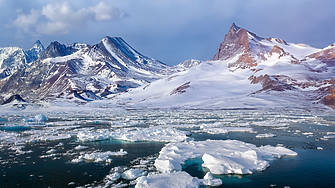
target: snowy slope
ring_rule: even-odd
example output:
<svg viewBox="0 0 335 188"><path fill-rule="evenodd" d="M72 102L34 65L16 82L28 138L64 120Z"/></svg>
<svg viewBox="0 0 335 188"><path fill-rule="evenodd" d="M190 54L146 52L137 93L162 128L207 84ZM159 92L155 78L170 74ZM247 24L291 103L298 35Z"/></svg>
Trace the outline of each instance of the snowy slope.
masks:
<svg viewBox="0 0 335 188"><path fill-rule="evenodd" d="M175 73L166 78L156 81L113 98L110 103L111 106L116 105L132 108L217 108L244 108L283 107L306 108L314 107L319 108L328 108L322 104L330 106L335 105L335 80L333 79L335 75L334 66L335 49L334 44L324 49L319 49L303 44L293 44L277 38L264 38L248 31L233 24L228 33L219 47L212 61L204 62L184 72Z"/></svg>

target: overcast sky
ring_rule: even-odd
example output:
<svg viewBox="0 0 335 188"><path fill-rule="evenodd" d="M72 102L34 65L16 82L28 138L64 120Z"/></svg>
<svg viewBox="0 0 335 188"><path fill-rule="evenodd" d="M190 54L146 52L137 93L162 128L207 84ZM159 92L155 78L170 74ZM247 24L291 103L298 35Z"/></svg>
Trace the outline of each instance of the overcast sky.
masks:
<svg viewBox="0 0 335 188"><path fill-rule="evenodd" d="M84 0L71 0L67 1L49 0L36 0L32 1L22 0L0 0L0 22L1 26L0 47L17 46L28 50L38 38L46 48L53 40L65 44L77 42L89 44L96 44L105 36L115 36L122 37L125 41L142 54L159 60L167 64L174 65L188 59L211 60L224 36L233 22L237 25L246 29L262 37L275 37L284 39L288 42L309 44L319 48L323 48L335 42L335 0L329 0Z"/></svg>

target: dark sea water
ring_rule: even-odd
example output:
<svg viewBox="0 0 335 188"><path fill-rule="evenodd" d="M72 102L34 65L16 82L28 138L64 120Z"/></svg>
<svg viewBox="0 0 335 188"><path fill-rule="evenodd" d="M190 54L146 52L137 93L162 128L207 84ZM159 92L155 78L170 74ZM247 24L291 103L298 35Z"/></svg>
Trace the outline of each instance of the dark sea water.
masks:
<svg viewBox="0 0 335 188"><path fill-rule="evenodd" d="M59 115L49 118L49 122L66 121L97 120L106 120L125 124L129 123L134 127L144 127L161 125L204 124L212 124L216 122L223 122L230 121L229 126L237 126L233 123L251 123L248 127L252 127L258 133L240 132L232 132L225 134L212 134L197 132L198 128L184 128L180 130L193 131L190 137L197 141L210 139L219 140L234 139L254 144L258 146L269 145L275 146L280 144L298 153L297 157L287 157L270 161L270 167L263 172L255 172L251 175L214 175L214 177L222 179L223 183L220 187L269 187L273 185L280 187L288 186L293 187L335 187L335 138L326 140L321 139L329 132L335 132L335 116L330 115L318 117L310 114L296 115L283 115L279 113L274 114L245 111L230 112L222 111L216 112L198 111L194 112L183 111L179 112L147 112L110 115L106 114L80 116L71 114ZM32 187L71 187L99 185L104 185L102 181L113 167L122 166L130 166L133 160L149 156L158 156L159 151L164 147L165 142L132 142L110 139L91 142L79 142L74 134L70 139L31 143L26 144L23 150L27 151L31 149L32 153L17 155L3 143L3 147L0 147L0 158L1 166L0 187ZM69 162L81 151L73 151L74 147L80 145L88 146L87 151L118 151L122 149L129 153L124 156L113 156L111 164L89 162L75 163ZM185 162L182 169L194 177L203 178L207 171L201 167L202 159L192 159ZM268 120L280 123L287 122L287 129L277 129L273 127L256 126L253 122ZM110 127L109 123L96 123L77 124L82 127L92 127L96 129ZM257 139L255 136L261 133L274 133L278 137ZM44 127L30 127L14 130L5 130L17 133L31 129L36 130L44 129ZM40 158L47 153L45 152L53 148L57 150L55 157ZM4 115L0 118L10 119L10 115ZM64 146L56 147L61 141ZM311 135L301 133L312 132ZM19 120L20 115L14 117ZM4 122L2 127L8 126Z"/></svg>

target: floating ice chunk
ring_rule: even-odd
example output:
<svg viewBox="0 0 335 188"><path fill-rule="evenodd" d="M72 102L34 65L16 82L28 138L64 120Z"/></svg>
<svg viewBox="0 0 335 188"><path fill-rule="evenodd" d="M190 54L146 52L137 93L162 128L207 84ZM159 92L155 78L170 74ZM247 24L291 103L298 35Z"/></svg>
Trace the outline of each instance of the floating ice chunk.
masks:
<svg viewBox="0 0 335 188"><path fill-rule="evenodd" d="M323 148L321 147L317 147L317 150L323 150Z"/></svg>
<svg viewBox="0 0 335 188"><path fill-rule="evenodd" d="M214 178L211 172L207 172L203 179L202 181L201 179L201 184L209 186L218 186L222 185L222 180L217 178Z"/></svg>
<svg viewBox="0 0 335 188"><path fill-rule="evenodd" d="M46 158L56 157L58 155L54 153L53 154L45 155L40 156L41 159Z"/></svg>
<svg viewBox="0 0 335 188"><path fill-rule="evenodd" d="M117 172L110 174L105 177L112 181L114 181L118 180L121 176L121 174Z"/></svg>
<svg viewBox="0 0 335 188"><path fill-rule="evenodd" d="M250 174L254 171L261 171L266 169L270 164L262 157L273 158L280 158L283 156L296 156L297 153L283 147L264 146L260 147L256 147L255 145L235 140L208 140L206 141L194 141L178 143L169 143L161 150L158 158L156 159L154 164L157 169L162 172L171 172L177 170L181 170L181 165L186 160L194 158L201 157L204 162L203 166L208 168L213 174L227 174L231 173L238 174Z"/></svg>
<svg viewBox="0 0 335 188"><path fill-rule="evenodd" d="M32 150L26 151L21 150L26 147L21 145L22 146L15 145L17 146L13 146L7 149L14 150L16 155L19 155L31 153L34 152Z"/></svg>
<svg viewBox="0 0 335 188"><path fill-rule="evenodd" d="M54 147L60 147L64 146L64 143L61 142Z"/></svg>
<svg viewBox="0 0 335 188"><path fill-rule="evenodd" d="M144 171L139 169L130 169L122 173L122 178L128 180L134 180L139 177L142 176L146 176L147 174L148 173Z"/></svg>
<svg viewBox="0 0 335 188"><path fill-rule="evenodd" d="M81 124L85 123L82 121L59 121L55 122L51 122L45 123L45 125L50 126L59 126L64 125L62 126L67 126L71 127L71 125ZM74 128L79 127L81 126L73 126Z"/></svg>
<svg viewBox="0 0 335 188"><path fill-rule="evenodd" d="M84 141L94 141L105 140L110 138L109 134L105 132L106 133L99 133L91 131L81 131L79 132L78 132L77 136L79 140Z"/></svg>
<svg viewBox="0 0 335 188"><path fill-rule="evenodd" d="M71 138L71 135L67 134L58 134L60 135L55 135L43 136L39 137L40 140L45 141L51 141L60 140L67 139Z"/></svg>
<svg viewBox="0 0 335 188"><path fill-rule="evenodd" d="M41 114L38 115L37 116L36 114L35 119L40 122L44 122L48 121L48 119L45 115Z"/></svg>
<svg viewBox="0 0 335 188"><path fill-rule="evenodd" d="M79 163L84 162L84 156L79 156L79 157L71 160L72 163Z"/></svg>
<svg viewBox="0 0 335 188"><path fill-rule="evenodd" d="M45 152L49 154L51 153L54 153L58 150L52 149L49 150Z"/></svg>
<svg viewBox="0 0 335 188"><path fill-rule="evenodd" d="M335 138L335 135L326 135L322 138L327 139Z"/></svg>
<svg viewBox="0 0 335 188"><path fill-rule="evenodd" d="M275 137L278 135L270 133L266 133L264 134L260 134L256 135L256 138L270 138Z"/></svg>
<svg viewBox="0 0 335 188"><path fill-rule="evenodd" d="M218 127L214 128L208 127L202 127L202 128L201 132L205 132L209 134L225 134L231 132L253 132L253 128L243 127Z"/></svg>
<svg viewBox="0 0 335 188"><path fill-rule="evenodd" d="M263 121L259 122L254 122L252 123L259 126L274 127L285 127L289 124L285 123L280 123L273 121Z"/></svg>
<svg viewBox="0 0 335 188"><path fill-rule="evenodd" d="M176 172L159 174L149 174L148 176L144 176L137 178L137 182L135 186L135 188L151 188L155 187L174 188L178 187L183 188L194 188L199 187L200 181L198 178L190 176L188 173L181 171L180 172Z"/></svg>
<svg viewBox="0 0 335 188"><path fill-rule="evenodd" d="M82 150L88 148L88 146L83 146L79 145L74 148L76 150Z"/></svg>
<svg viewBox="0 0 335 188"><path fill-rule="evenodd" d="M98 163L104 162L109 163L111 162L111 158L110 160L109 157L114 156L120 156L127 155L127 152L122 149L119 150L121 151L113 152L109 151L105 152L96 152L88 154L82 155L77 158L70 161L74 163L83 162L84 160L91 161Z"/></svg>

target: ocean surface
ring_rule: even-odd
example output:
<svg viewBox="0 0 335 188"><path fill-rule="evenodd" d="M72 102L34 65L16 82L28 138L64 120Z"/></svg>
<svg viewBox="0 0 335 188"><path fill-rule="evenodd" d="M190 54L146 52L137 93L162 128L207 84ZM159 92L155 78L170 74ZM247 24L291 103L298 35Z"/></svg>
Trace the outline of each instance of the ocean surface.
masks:
<svg viewBox="0 0 335 188"><path fill-rule="evenodd" d="M0 113L0 162L1 166L0 187L85 187L106 186L133 187L137 182L120 178L114 182L107 181L106 175L110 174L110 170L116 167L129 168L140 168L145 171L152 172L156 171L153 166L154 160L167 142L162 142L146 140L130 141L112 138L105 138L88 141L78 139L77 134L81 131L99 131L125 129L136 129L143 130L154 127L171 128L188 132L188 138L197 141L208 140L223 140L232 139L254 144L258 146L265 145L281 145L298 153L297 157L286 157L269 161L271 166L263 171L254 173L250 175L213 175L224 183L219 187L269 187L273 185L280 187L288 186L293 187L335 187L335 114L312 114L302 111L286 111L228 110L218 110L214 111L204 110L168 111L134 111L102 110L97 111L46 112L42 115L48 119L42 121L40 113L17 112ZM111 151L115 152L121 149L126 151L128 155L110 156L111 163L88 161L76 163L71 161L83 154ZM192 176L202 179L208 170L202 167L202 159L188 159L183 166L183 170ZM203 127L213 127L218 128L233 127L242 128L232 132L216 134ZM256 138L257 134L275 134L275 137L263 138ZM149 161L146 165L139 166L140 161ZM74 149L79 145L87 147L80 150ZM252 128L252 131L243 131L243 128Z"/></svg>

